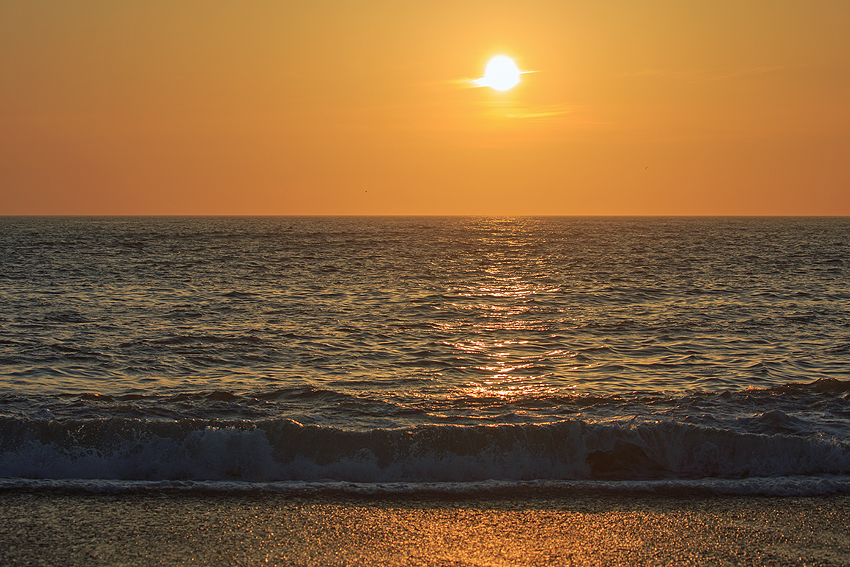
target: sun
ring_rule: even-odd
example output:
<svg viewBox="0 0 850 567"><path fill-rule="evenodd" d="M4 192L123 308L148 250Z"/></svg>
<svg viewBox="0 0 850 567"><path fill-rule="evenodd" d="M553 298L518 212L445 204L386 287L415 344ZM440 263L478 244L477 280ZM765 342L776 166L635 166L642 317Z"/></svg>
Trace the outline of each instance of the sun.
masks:
<svg viewBox="0 0 850 567"><path fill-rule="evenodd" d="M484 77L474 81L481 86L486 86L501 91L509 90L520 82L520 76L521 72L512 59L506 56L495 56L488 63L485 70Z"/></svg>

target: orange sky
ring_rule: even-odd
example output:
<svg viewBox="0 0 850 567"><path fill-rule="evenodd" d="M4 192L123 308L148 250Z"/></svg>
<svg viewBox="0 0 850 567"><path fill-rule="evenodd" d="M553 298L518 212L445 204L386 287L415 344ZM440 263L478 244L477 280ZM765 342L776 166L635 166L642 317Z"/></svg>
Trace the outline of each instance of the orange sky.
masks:
<svg viewBox="0 0 850 567"><path fill-rule="evenodd" d="M850 2L843 0L657 0L347 1L0 0L0 214L666 214L850 215ZM488 88L470 88L468 80L480 77L490 56L509 54L526 73L517 88L501 93Z"/></svg>

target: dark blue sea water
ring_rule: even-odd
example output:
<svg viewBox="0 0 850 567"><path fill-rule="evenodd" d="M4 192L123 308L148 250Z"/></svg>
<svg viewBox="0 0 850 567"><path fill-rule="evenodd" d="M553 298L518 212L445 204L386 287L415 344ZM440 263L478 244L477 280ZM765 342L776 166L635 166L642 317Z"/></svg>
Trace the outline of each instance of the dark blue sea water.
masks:
<svg viewBox="0 0 850 567"><path fill-rule="evenodd" d="M0 226L0 487L81 486L156 490L164 486L227 490L319 490L330 487L362 491L471 490L485 488L612 486L630 490L675 487L746 493L820 493L850 489L850 218L814 218L150 217L5 217Z"/></svg>

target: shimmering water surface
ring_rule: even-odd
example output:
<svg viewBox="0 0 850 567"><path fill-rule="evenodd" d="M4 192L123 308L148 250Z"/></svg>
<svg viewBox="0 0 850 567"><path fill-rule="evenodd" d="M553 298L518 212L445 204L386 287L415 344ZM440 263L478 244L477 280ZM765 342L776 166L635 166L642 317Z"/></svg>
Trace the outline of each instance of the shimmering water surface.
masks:
<svg viewBox="0 0 850 567"><path fill-rule="evenodd" d="M850 218L330 218L27 218L0 218L0 476L57 479L416 482L485 480L680 479L847 475L850 464Z"/></svg>

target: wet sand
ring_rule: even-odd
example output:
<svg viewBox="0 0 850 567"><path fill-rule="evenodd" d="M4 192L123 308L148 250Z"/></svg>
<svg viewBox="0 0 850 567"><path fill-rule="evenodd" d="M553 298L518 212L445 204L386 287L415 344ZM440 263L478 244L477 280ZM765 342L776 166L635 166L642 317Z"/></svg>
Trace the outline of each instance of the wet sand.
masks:
<svg viewBox="0 0 850 567"><path fill-rule="evenodd" d="M16 492L0 492L0 565L432 565L436 566L499 565L630 565L850 565L850 496L804 497L673 497L598 495L519 498L499 497L457 498L384 498L273 495L241 496L168 494L110 495Z"/></svg>

